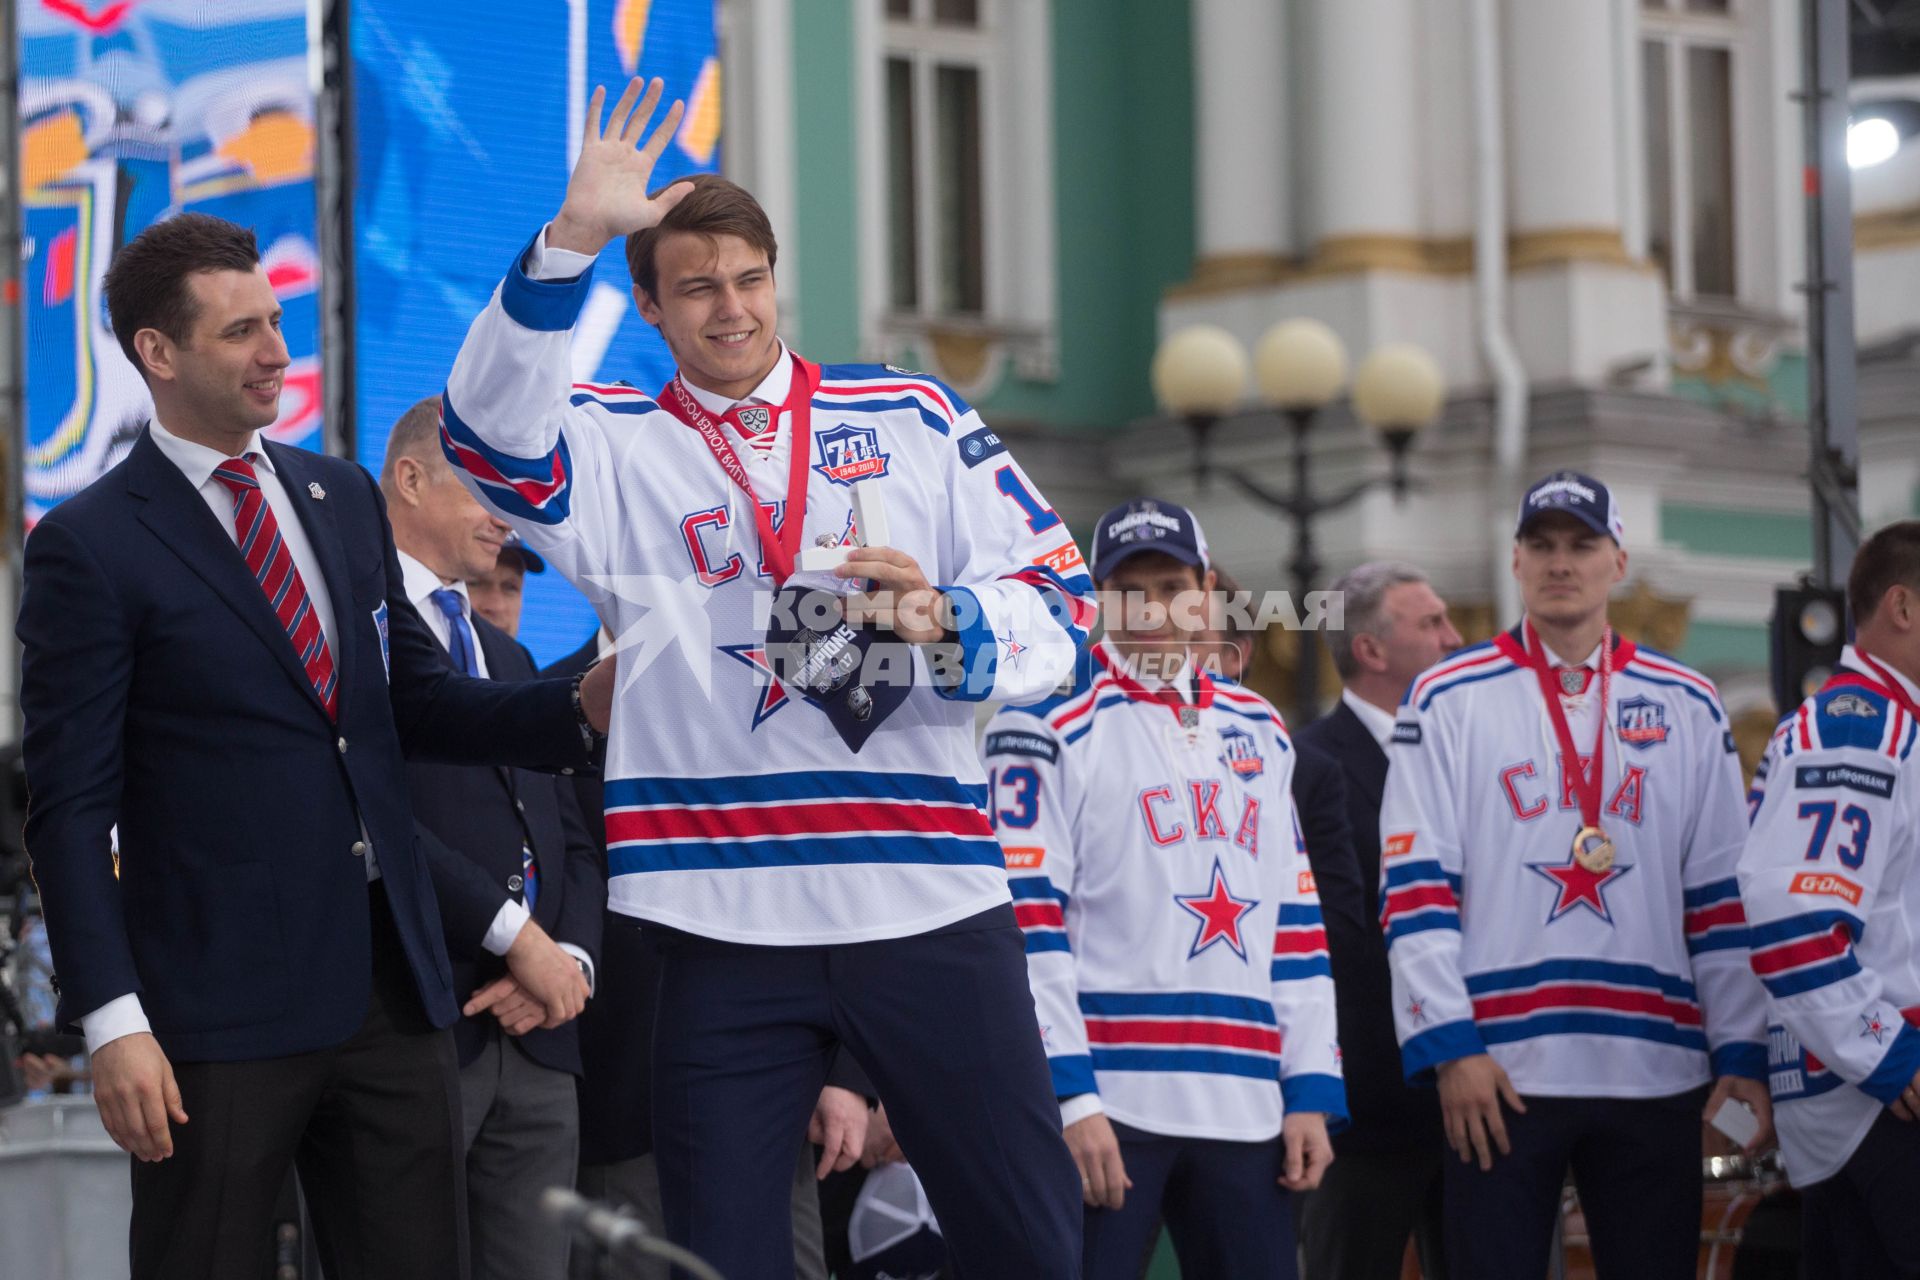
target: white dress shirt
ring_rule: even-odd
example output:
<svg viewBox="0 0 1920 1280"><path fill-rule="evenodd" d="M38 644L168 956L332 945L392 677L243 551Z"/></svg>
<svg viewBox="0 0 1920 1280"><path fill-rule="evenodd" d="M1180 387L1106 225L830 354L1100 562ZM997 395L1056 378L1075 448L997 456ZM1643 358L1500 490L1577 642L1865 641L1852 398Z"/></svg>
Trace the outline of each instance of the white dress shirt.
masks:
<svg viewBox="0 0 1920 1280"><path fill-rule="evenodd" d="M262 493L306 589L313 612L337 664L338 656L336 620L328 584L296 508L295 499L288 493L269 455L262 449L257 431L249 437L241 454L251 453ZM152 439L163 455L182 472L237 548L234 496L224 483L214 477L215 468L234 456L173 434L155 417L149 426ZM90 1055L109 1042L130 1034L150 1032L150 1024L136 993L125 994L82 1016L80 1022ZM363 827L368 880L380 875L372 844Z"/></svg>
<svg viewBox="0 0 1920 1280"><path fill-rule="evenodd" d="M1389 747L1395 723L1394 714L1379 707L1356 694L1349 688L1342 691L1341 700L1354 713L1384 751Z"/></svg>

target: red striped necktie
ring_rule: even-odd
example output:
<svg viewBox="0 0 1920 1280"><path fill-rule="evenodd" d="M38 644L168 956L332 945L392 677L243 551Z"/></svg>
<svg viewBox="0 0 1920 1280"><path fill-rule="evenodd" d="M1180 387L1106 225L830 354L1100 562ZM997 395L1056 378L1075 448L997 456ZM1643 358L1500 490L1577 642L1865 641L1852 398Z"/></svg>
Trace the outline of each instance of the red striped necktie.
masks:
<svg viewBox="0 0 1920 1280"><path fill-rule="evenodd" d="M235 503L234 520L238 547L286 632L296 654L330 719L337 719L337 677L333 659L306 588L272 510L263 493L254 467L255 453L228 459L214 468L213 476L232 492Z"/></svg>

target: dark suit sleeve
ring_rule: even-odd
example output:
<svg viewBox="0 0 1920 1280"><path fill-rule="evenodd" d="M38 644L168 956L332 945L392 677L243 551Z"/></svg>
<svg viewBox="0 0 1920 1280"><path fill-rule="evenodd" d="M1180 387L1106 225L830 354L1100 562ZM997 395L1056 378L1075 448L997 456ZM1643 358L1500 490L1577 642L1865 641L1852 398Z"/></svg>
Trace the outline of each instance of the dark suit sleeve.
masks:
<svg viewBox="0 0 1920 1280"><path fill-rule="evenodd" d="M845 1089L868 1099L870 1105L878 1100L877 1092L866 1074L852 1053L843 1045L836 1049L825 1084Z"/></svg>
<svg viewBox="0 0 1920 1280"><path fill-rule="evenodd" d="M405 596L404 581L383 500L371 476L361 471L378 507L388 593L390 696L402 747L409 756L458 764L511 765L545 771L590 768L594 752L579 730L568 681L501 682L469 678L450 671L439 656L432 633Z"/></svg>
<svg viewBox="0 0 1920 1280"><path fill-rule="evenodd" d="M61 989L60 1021L67 1028L116 997L142 990L127 932L122 891L110 846L123 783L124 725L135 660L134 626L124 615L108 578L77 532L50 516L26 539L23 594L16 631L23 648L20 701L25 725L23 752L30 797L24 839L40 894Z"/></svg>
<svg viewBox="0 0 1920 1280"><path fill-rule="evenodd" d="M565 837L565 894L561 913L555 924L554 940L579 947L587 953L598 973L607 893L607 870L602 850L593 839L582 816L574 788L556 779L539 781L554 787Z"/></svg>
<svg viewBox="0 0 1920 1280"><path fill-rule="evenodd" d="M445 843L423 824L415 822L416 844L426 864L438 904L446 940L455 958L475 959L482 952L485 935L510 895L491 879L480 864Z"/></svg>
<svg viewBox="0 0 1920 1280"><path fill-rule="evenodd" d="M1343 941L1363 937L1367 930L1366 895L1352 838L1345 783L1338 765L1320 750L1296 741L1297 758L1293 779L1293 792L1319 897L1330 949L1338 953Z"/></svg>

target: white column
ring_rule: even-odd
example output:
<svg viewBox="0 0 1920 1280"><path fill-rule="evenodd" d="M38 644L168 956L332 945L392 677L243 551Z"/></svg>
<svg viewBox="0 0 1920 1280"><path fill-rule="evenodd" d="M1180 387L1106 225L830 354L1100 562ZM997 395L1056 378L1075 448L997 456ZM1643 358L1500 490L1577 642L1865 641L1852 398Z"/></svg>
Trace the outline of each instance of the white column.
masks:
<svg viewBox="0 0 1920 1280"><path fill-rule="evenodd" d="M1290 123L1287 87L1286 5L1280 0L1192 0L1193 74L1196 98L1196 174L1199 274L1203 276L1274 264L1294 248L1289 188L1287 133Z"/></svg>
<svg viewBox="0 0 1920 1280"><path fill-rule="evenodd" d="M1583 257L1601 250L1607 231L1618 253L1621 224L1620 145L1616 57L1639 50L1623 50L1614 6L1601 0L1508 0L1504 3L1511 222L1516 239L1516 259L1526 258L1525 246L1544 232L1556 234L1542 243L1570 248Z"/></svg>
<svg viewBox="0 0 1920 1280"><path fill-rule="evenodd" d="M1420 168L1417 96L1420 17L1414 0L1305 0L1302 10L1308 110L1304 113L1311 141L1308 171L1315 257L1328 267L1392 266L1400 256L1418 259L1414 240L1421 230L1418 182Z"/></svg>

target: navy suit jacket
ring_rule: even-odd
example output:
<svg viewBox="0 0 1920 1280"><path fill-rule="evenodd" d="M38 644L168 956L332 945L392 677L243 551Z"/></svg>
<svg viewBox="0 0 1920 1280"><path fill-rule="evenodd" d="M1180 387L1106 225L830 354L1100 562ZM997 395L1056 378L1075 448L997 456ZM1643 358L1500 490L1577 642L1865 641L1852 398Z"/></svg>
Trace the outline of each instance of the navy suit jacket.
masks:
<svg viewBox="0 0 1920 1280"><path fill-rule="evenodd" d="M341 1044L359 1029L369 1004L371 937L364 840L370 840L425 1014L438 1027L458 1017L442 926L407 796L403 753L551 768L583 767L588 759L565 683L509 684L456 677L441 661L433 637L407 600L383 504L373 479L357 464L265 442L318 560L336 620L331 645L338 675L337 723L328 718L282 628L222 522L144 430L126 460L44 517L27 541L18 635L24 648L21 692L30 801L25 834L59 976L59 1020L65 1027L120 995L137 993L161 1046L174 1060L253 1060ZM119 858L111 855L110 831L117 823Z"/></svg>
<svg viewBox="0 0 1920 1280"><path fill-rule="evenodd" d="M1352 846L1364 895L1364 914L1350 921L1328 914L1327 921L1351 1125L1334 1139L1336 1151L1363 1152L1406 1150L1442 1141L1442 1129L1436 1091L1409 1086L1404 1079L1393 1017L1391 982L1384 939L1379 923L1381 843L1379 817L1388 767L1387 756L1360 718L1342 701L1334 710L1297 732L1296 741L1306 750L1316 751L1335 762L1344 779Z"/></svg>
<svg viewBox="0 0 1920 1280"><path fill-rule="evenodd" d="M532 916L550 936L585 950L598 970L606 887L604 854L583 825L569 780L502 766L468 766L415 761L408 764L409 791L424 847L445 846L452 860L433 859L434 882L446 933L455 997L462 1005L478 989L506 972L505 960L486 951L481 942L502 905L521 891L523 843L533 850L541 879ZM491 678L502 681L528 681L537 675L531 655L510 636L476 615L471 620ZM542 1065L576 1074L581 1071L577 1020L551 1030L537 1028L514 1040L529 1057ZM497 1019L485 1013L456 1023L456 1039L462 1067L479 1055ZM452 657L441 647L442 660L452 669Z"/></svg>

